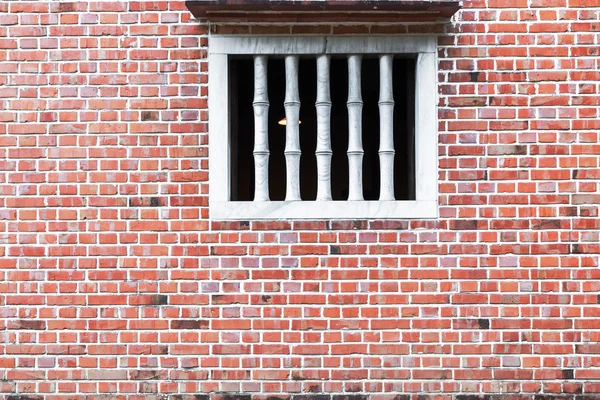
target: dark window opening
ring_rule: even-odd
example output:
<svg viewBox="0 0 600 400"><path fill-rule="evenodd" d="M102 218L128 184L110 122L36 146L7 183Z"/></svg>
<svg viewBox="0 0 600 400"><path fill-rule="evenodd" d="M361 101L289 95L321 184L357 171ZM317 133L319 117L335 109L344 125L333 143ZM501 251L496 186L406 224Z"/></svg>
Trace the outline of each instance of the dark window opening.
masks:
<svg viewBox="0 0 600 400"><path fill-rule="evenodd" d="M254 145L253 80L253 61L251 57L233 58L229 61L231 134L231 201L252 201L254 197L254 172L253 149ZM415 200L415 77L416 59L412 57L395 57L393 66L394 128L395 163L394 168L395 200ZM363 100L362 133L364 154L363 163L363 194L365 200L378 200L380 187L379 158L379 61L377 57L364 56L362 63L362 96ZM334 200L348 200L348 162L346 153L348 144L348 113L347 109L348 83L347 61L345 57L331 58L330 77L332 107L331 112L331 143L333 152L331 174L332 195ZM300 143L302 154L300 164L300 187L302 200L315 200L317 192L317 164L315 154L317 137L316 102L316 59L312 57L301 59L299 64L300 126ZM284 105L285 89L285 67L283 58L270 58L268 62L268 92L270 105L268 122L270 155L269 164L269 192L271 201L284 201L286 188L286 168L284 152L286 128L278 123L285 115Z"/></svg>

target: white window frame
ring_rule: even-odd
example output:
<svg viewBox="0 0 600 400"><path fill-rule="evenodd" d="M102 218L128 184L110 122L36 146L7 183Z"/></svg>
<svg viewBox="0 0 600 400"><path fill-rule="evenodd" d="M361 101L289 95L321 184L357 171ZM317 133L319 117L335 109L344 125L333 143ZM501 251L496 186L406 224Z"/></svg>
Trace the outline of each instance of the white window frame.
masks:
<svg viewBox="0 0 600 400"><path fill-rule="evenodd" d="M222 220L337 219L421 219L438 217L438 170L437 106L438 102L437 81L436 38L431 36L238 36L210 35L209 40L208 56L209 78L209 214L212 220ZM230 152L230 126L228 72L228 55L280 55L295 54L299 55L342 54L403 54L417 54L415 90L415 178L416 201L269 201L263 202L230 200L231 175Z"/></svg>

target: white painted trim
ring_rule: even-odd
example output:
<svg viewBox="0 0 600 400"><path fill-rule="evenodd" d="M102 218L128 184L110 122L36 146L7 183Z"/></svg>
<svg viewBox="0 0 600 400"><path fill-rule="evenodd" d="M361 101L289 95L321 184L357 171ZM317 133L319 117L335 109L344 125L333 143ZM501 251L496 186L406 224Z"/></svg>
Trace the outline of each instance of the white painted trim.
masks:
<svg viewBox="0 0 600 400"><path fill-rule="evenodd" d="M220 54L209 54L209 96L208 100L209 106L209 154L209 201L228 201L230 198L230 137L229 114L228 83L228 59L226 55Z"/></svg>
<svg viewBox="0 0 600 400"><path fill-rule="evenodd" d="M436 53L436 36L379 36L375 35L367 36L257 36L210 35L209 53L216 54L234 54L238 55L277 54L283 55L294 54L367 54Z"/></svg>
<svg viewBox="0 0 600 400"><path fill-rule="evenodd" d="M326 37L314 37L310 36L306 37L278 36L239 36L227 35L223 36L215 35L211 35L209 39L209 53L216 54L234 54L238 55L243 54L247 55L272 54L288 55L289 54L320 54L324 53L326 42Z"/></svg>
<svg viewBox="0 0 600 400"><path fill-rule="evenodd" d="M210 35L209 42L209 206L211 219L233 220L264 219L341 219L345 218L374 219L384 218L391 219L438 218L437 198L438 194L437 169L438 160L437 151L437 87L436 38L432 36L305 36L300 37L282 36L228 36ZM299 55L304 54L386 54L417 54L415 121L415 133L416 201L300 201L266 202L230 202L230 149L228 55L239 54Z"/></svg>
<svg viewBox="0 0 600 400"><path fill-rule="evenodd" d="M325 202L317 201L273 201L269 202L215 202L210 205L210 219L223 220L284 219L306 219L310 220L317 219L400 219L431 218L437 214L437 202L431 201L329 201Z"/></svg>
<svg viewBox="0 0 600 400"><path fill-rule="evenodd" d="M416 68L415 125L416 156L415 160L416 174L416 201L437 201L438 192L437 177L438 158L437 149L438 142L437 131L437 105L438 101L437 84L437 67L435 54L429 53L422 53L418 55Z"/></svg>
<svg viewBox="0 0 600 400"><path fill-rule="evenodd" d="M330 36L326 38L326 54L386 54L417 53L435 53L436 49L436 38L433 36Z"/></svg>

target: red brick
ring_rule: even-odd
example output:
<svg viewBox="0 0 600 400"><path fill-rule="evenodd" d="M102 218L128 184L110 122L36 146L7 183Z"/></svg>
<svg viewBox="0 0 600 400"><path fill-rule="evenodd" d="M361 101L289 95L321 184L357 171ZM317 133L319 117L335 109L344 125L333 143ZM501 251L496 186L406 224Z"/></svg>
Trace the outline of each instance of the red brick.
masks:
<svg viewBox="0 0 600 400"><path fill-rule="evenodd" d="M5 333L0 366L7 370L0 392L24 398L132 397L132 393L215 400L407 400L414 397L445 400L545 400L551 397L584 400L600 391L594 359L599 352L598 217L598 128L597 7L597 0L467 0L450 25L432 13L370 13L373 23L356 13L240 13L238 23L224 24L225 13L210 23L212 34L438 34L438 218L434 220L220 221L210 220L208 80L209 23L192 18L183 1L0 2L0 157L0 307L0 329Z"/></svg>

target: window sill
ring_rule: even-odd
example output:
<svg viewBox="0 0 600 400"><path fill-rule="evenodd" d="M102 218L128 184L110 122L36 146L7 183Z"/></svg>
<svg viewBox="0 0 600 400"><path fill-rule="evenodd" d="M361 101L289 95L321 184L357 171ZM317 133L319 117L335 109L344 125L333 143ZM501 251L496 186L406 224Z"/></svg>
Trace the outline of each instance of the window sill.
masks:
<svg viewBox="0 0 600 400"><path fill-rule="evenodd" d="M320 219L430 219L438 217L437 201L304 201L236 202L218 202L210 202L210 218L214 220L263 220L304 219L311 220Z"/></svg>

